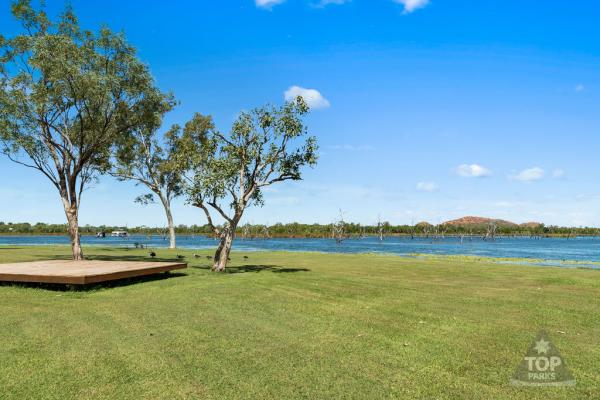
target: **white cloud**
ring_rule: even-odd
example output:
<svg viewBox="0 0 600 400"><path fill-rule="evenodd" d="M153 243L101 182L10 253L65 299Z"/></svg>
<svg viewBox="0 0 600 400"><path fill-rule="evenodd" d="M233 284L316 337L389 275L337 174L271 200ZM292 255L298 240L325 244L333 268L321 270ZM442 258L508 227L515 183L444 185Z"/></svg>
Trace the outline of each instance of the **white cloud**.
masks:
<svg viewBox="0 0 600 400"><path fill-rule="evenodd" d="M418 191L427 192L434 192L438 190L439 186L434 182L419 182L416 187Z"/></svg>
<svg viewBox="0 0 600 400"><path fill-rule="evenodd" d="M257 7L261 8L270 9L274 6L282 3L286 0L255 0L255 3Z"/></svg>
<svg viewBox="0 0 600 400"><path fill-rule="evenodd" d="M536 181L541 179L545 176L545 172L542 168L538 167L534 167L532 168L526 169L519 172L508 177L511 179L523 182L529 182Z"/></svg>
<svg viewBox="0 0 600 400"><path fill-rule="evenodd" d="M575 92L578 92L579 93L584 91L585 90L585 86L582 84L577 84L574 88Z"/></svg>
<svg viewBox="0 0 600 400"><path fill-rule="evenodd" d="M395 2L403 5L404 7L403 13L406 14L411 13L416 10L422 8L426 6L430 3L430 0L392 0ZM267 9L271 9L273 6L284 3L287 0L255 0L256 7ZM338 5L347 4L353 0L319 0L315 2L314 1L313 6L318 7L324 7L328 5Z"/></svg>
<svg viewBox="0 0 600 400"><path fill-rule="evenodd" d="M462 164L456 168L456 172L459 176L471 178L477 178L486 177L491 175L491 171L483 166L476 164Z"/></svg>
<svg viewBox="0 0 600 400"><path fill-rule="evenodd" d="M321 109L328 108L330 105L329 101L324 97L322 96L320 92L314 89L308 89L297 86L293 86L284 92L284 97L286 101L291 101L300 96L304 99L308 106L312 109Z"/></svg>
<svg viewBox="0 0 600 400"><path fill-rule="evenodd" d="M318 7L324 7L328 5L334 4L335 5L340 5L345 4L350 2L352 0L321 0L315 5Z"/></svg>
<svg viewBox="0 0 600 400"><path fill-rule="evenodd" d="M429 0L394 0L394 1L403 5L404 5L404 13L407 14L412 12L420 8L422 8L429 4Z"/></svg>
<svg viewBox="0 0 600 400"><path fill-rule="evenodd" d="M552 177L556 179L560 179L565 177L565 171L561 169L555 169L553 172Z"/></svg>

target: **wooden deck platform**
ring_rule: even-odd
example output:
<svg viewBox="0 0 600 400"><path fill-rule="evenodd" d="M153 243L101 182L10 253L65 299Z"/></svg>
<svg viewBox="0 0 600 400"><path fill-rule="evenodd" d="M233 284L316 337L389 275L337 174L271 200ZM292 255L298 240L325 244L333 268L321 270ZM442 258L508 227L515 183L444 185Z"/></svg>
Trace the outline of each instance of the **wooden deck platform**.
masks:
<svg viewBox="0 0 600 400"><path fill-rule="evenodd" d="M187 268L187 264L179 262L150 262L116 261L79 261L52 260L48 261L42 261L0 264L0 281L80 285L91 284L127 278L138 277Z"/></svg>

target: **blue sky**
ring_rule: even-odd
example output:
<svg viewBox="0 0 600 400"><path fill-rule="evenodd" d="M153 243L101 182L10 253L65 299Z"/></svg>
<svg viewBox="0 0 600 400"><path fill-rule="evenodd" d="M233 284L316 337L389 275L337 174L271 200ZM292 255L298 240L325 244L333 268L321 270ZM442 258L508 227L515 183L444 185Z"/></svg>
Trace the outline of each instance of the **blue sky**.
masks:
<svg viewBox="0 0 600 400"><path fill-rule="evenodd" d="M181 105L166 117L165 125L187 121L195 111L213 115L220 129L226 131L240 110L268 103L281 104L287 91L317 90L316 108L307 121L320 143L321 155L318 167L305 173L305 180L273 187L266 195L266 207L249 210L245 219L253 224L296 221L330 223L342 208L348 220L373 224L379 216L393 223L438 222L466 215L482 215L522 222L534 220L551 224L600 226L600 167L596 157L600 147L600 26L600 4L592 1L540 1L356 0L270 0L147 2L71 0L84 28L94 28L103 24L125 32L164 90L174 92ZM65 218L56 191L41 175L1 158L0 221L63 222ZM82 198L81 224L165 225L160 206L142 207L132 202L144 189L105 177ZM205 223L200 212L178 201L174 208L176 223ZM10 37L17 29L7 5L0 7L0 33ZM47 0L49 14L60 12L64 2Z"/></svg>

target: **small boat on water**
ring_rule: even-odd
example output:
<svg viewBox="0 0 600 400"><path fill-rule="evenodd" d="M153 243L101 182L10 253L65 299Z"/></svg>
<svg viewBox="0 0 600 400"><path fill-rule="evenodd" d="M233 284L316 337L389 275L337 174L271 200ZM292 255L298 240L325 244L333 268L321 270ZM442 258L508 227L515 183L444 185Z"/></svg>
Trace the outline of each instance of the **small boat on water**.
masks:
<svg viewBox="0 0 600 400"><path fill-rule="evenodd" d="M128 233L125 231L114 231L111 233L111 237L122 237L120 238L128 237Z"/></svg>
<svg viewBox="0 0 600 400"><path fill-rule="evenodd" d="M106 232L102 231L103 232L98 232L96 235L97 238L105 238L106 236Z"/></svg>

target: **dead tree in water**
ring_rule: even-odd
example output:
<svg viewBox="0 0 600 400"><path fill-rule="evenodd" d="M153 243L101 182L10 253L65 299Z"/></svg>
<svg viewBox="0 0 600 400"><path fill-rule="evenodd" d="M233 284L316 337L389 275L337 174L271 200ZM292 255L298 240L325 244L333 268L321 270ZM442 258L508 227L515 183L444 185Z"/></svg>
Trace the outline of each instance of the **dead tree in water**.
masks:
<svg viewBox="0 0 600 400"><path fill-rule="evenodd" d="M425 227L423 232L424 234L424 236L427 240L429 238L430 234L430 229L429 227Z"/></svg>
<svg viewBox="0 0 600 400"><path fill-rule="evenodd" d="M270 239L271 237L269 231L268 225L263 225L262 229L262 233L265 239Z"/></svg>
<svg viewBox="0 0 600 400"><path fill-rule="evenodd" d="M341 245L345 238L346 224L343 217L343 213L341 209L340 208L340 213L338 219L332 223L332 238L336 240L336 244Z"/></svg>
<svg viewBox="0 0 600 400"><path fill-rule="evenodd" d="M440 226L442 225L437 224L436 226L435 224L434 231L432 241L432 243L439 240L440 238Z"/></svg>
<svg viewBox="0 0 600 400"><path fill-rule="evenodd" d="M365 229L360 223L358 224L357 225L357 231L358 229L357 237L360 239L366 238Z"/></svg>
<svg viewBox="0 0 600 400"><path fill-rule="evenodd" d="M377 226L379 238L380 242L384 240L384 222L383 224L379 215L378 217L378 221Z"/></svg>
<svg viewBox="0 0 600 400"><path fill-rule="evenodd" d="M495 240L496 232L497 228L497 224L494 222L490 222L488 225L486 234L484 240Z"/></svg>
<svg viewBox="0 0 600 400"><path fill-rule="evenodd" d="M250 237L251 239L251 227L249 223L246 223L242 228L242 235L244 239L248 239Z"/></svg>

